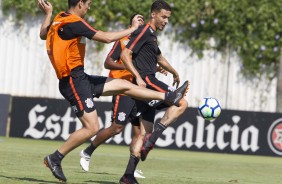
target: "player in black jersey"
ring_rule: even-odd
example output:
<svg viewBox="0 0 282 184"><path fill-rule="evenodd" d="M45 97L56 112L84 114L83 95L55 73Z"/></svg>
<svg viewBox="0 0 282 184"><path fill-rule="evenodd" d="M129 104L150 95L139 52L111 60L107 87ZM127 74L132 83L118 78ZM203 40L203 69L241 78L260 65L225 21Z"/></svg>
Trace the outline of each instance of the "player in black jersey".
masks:
<svg viewBox="0 0 282 184"><path fill-rule="evenodd" d="M135 82L137 85L158 91L165 92L172 91L174 89L156 78L155 74L157 71L157 63L173 75L174 83L178 87L180 80L177 72L162 55L162 54L158 46L158 42L156 32L158 30L162 31L168 22L171 15L171 8L164 0L156 0L151 7L151 17L147 24L138 28L135 32L132 33L131 38L125 49L122 52L121 57L125 65L135 78ZM141 151L141 155L135 155L135 158L130 158L127 169L124 176L121 179L120 183L126 183L126 178L132 177L127 175L128 171L134 169L138 163L140 156L142 161L146 159L148 152L154 147L155 143L165 129L181 115L182 115L188 106L188 102L183 98L179 107L175 106L171 106L166 110L165 114L158 124L156 124L153 133L147 132L148 134L144 135L144 141ZM148 103L138 102L142 113L145 112L153 112L153 116L142 117L146 131L151 129L154 121L155 110L168 107L167 105L159 101L154 100ZM189 82L187 81L183 84L187 87L179 89L188 91L189 86Z"/></svg>

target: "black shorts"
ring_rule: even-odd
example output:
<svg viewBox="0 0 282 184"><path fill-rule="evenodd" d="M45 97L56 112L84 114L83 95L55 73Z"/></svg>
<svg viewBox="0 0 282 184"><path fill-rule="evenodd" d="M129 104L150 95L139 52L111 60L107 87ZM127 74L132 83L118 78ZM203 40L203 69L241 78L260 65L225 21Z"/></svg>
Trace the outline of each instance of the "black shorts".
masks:
<svg viewBox="0 0 282 184"><path fill-rule="evenodd" d="M94 111L96 108L93 99L95 97L99 98L103 91L105 83L107 79L107 77L97 76L87 75L89 74L84 73L84 68L82 67L78 67L74 69L73 69L70 75L71 76L65 77L59 81L59 88L60 92L67 101L69 102L77 117L81 117L82 116L84 111L88 113Z"/></svg>
<svg viewBox="0 0 282 184"><path fill-rule="evenodd" d="M135 126L140 126L139 119L139 117L138 117L140 113L137 112L137 109L135 100L128 96L120 95L115 95L117 96L113 96L112 101L113 105L112 110L112 122L114 122L121 125L126 125L126 123L130 122Z"/></svg>
<svg viewBox="0 0 282 184"><path fill-rule="evenodd" d="M142 115L142 118L145 120L153 123L154 122L155 114L156 110L160 110L169 107L169 106L164 103L159 103L159 101L157 100L146 101L142 101L136 100L138 111L140 111ZM175 90L173 87L169 86L156 78L154 75L148 75L144 77L143 78L143 79L146 84L146 88L156 91L165 92L171 92ZM153 105L156 103L158 103L157 107ZM136 80L132 81L136 84Z"/></svg>

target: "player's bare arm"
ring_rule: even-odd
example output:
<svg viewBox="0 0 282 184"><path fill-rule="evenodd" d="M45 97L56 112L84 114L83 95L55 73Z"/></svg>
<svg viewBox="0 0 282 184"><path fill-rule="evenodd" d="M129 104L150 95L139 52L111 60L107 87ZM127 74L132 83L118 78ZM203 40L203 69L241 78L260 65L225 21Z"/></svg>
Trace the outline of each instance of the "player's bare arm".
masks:
<svg viewBox="0 0 282 184"><path fill-rule="evenodd" d="M146 84L141 77L139 73L134 66L132 62L132 51L130 49L126 48L122 51L121 56L121 58L127 70L131 72L131 73L136 79L137 84L140 86L145 87L146 85Z"/></svg>
<svg viewBox="0 0 282 184"><path fill-rule="evenodd" d="M157 72L158 72L166 76L167 76L168 72L163 68L159 65L157 67Z"/></svg>
<svg viewBox="0 0 282 184"><path fill-rule="evenodd" d="M136 15L133 20L132 22L132 26L129 28L121 31L113 32L108 32L100 31L100 30L94 35L92 39L96 41L102 42L105 43L110 43L114 41L118 40L130 34L136 30L141 24L140 22L144 22L143 20L143 16L139 15Z"/></svg>
<svg viewBox="0 0 282 184"><path fill-rule="evenodd" d="M38 4L39 8L43 11L42 12L46 14L45 19L42 24L41 26L40 33L40 37L42 40L46 40L48 31L48 26L49 26L51 22L52 14L53 9L52 4L47 1L43 0L38 0Z"/></svg>
<svg viewBox="0 0 282 184"><path fill-rule="evenodd" d="M180 81L179 75L177 71L172 67L166 59L166 58L163 57L161 53L158 57L158 63L161 67L167 71L172 74L174 79L173 86L176 84L176 88L178 88Z"/></svg>
<svg viewBox="0 0 282 184"><path fill-rule="evenodd" d="M116 62L109 56L108 55L104 63L104 67L107 69L112 70L123 70L127 68L123 65L125 64L120 64Z"/></svg>

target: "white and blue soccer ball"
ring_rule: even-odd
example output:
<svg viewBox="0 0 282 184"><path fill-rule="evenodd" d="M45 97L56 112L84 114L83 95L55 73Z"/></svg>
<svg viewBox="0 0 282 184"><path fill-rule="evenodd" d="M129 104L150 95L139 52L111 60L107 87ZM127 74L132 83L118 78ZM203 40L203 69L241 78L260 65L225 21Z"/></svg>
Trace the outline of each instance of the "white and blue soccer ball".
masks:
<svg viewBox="0 0 282 184"><path fill-rule="evenodd" d="M206 120L213 120L217 118L220 115L221 111L221 107L217 99L210 97L208 98L204 98L199 102L198 111L201 116Z"/></svg>

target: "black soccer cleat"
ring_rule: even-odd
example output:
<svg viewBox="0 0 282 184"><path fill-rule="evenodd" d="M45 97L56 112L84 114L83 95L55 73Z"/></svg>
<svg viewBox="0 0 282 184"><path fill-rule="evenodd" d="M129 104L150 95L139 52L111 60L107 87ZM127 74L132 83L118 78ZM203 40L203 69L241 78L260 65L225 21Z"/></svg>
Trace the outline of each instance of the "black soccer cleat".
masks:
<svg viewBox="0 0 282 184"><path fill-rule="evenodd" d="M173 92L167 92L165 96L165 103L170 106L174 105L179 107L180 106L180 102L184 97L188 91L190 83L189 81L185 81L182 86L181 86L176 90Z"/></svg>
<svg viewBox="0 0 282 184"><path fill-rule="evenodd" d="M58 179L65 182L67 181L66 177L65 177L63 172L62 169L61 164L57 162L52 161L51 155L49 155L44 158L44 163L46 166L47 167L51 170L52 174Z"/></svg>
<svg viewBox="0 0 282 184"><path fill-rule="evenodd" d="M119 184L139 184L135 177L132 175L124 174L121 179L120 178Z"/></svg>
<svg viewBox="0 0 282 184"><path fill-rule="evenodd" d="M151 135L151 134L152 133L148 134L145 136L143 144L141 150L141 155L140 157L141 161L145 161L146 158L149 152L154 148L155 144L151 143L149 140L149 139Z"/></svg>

